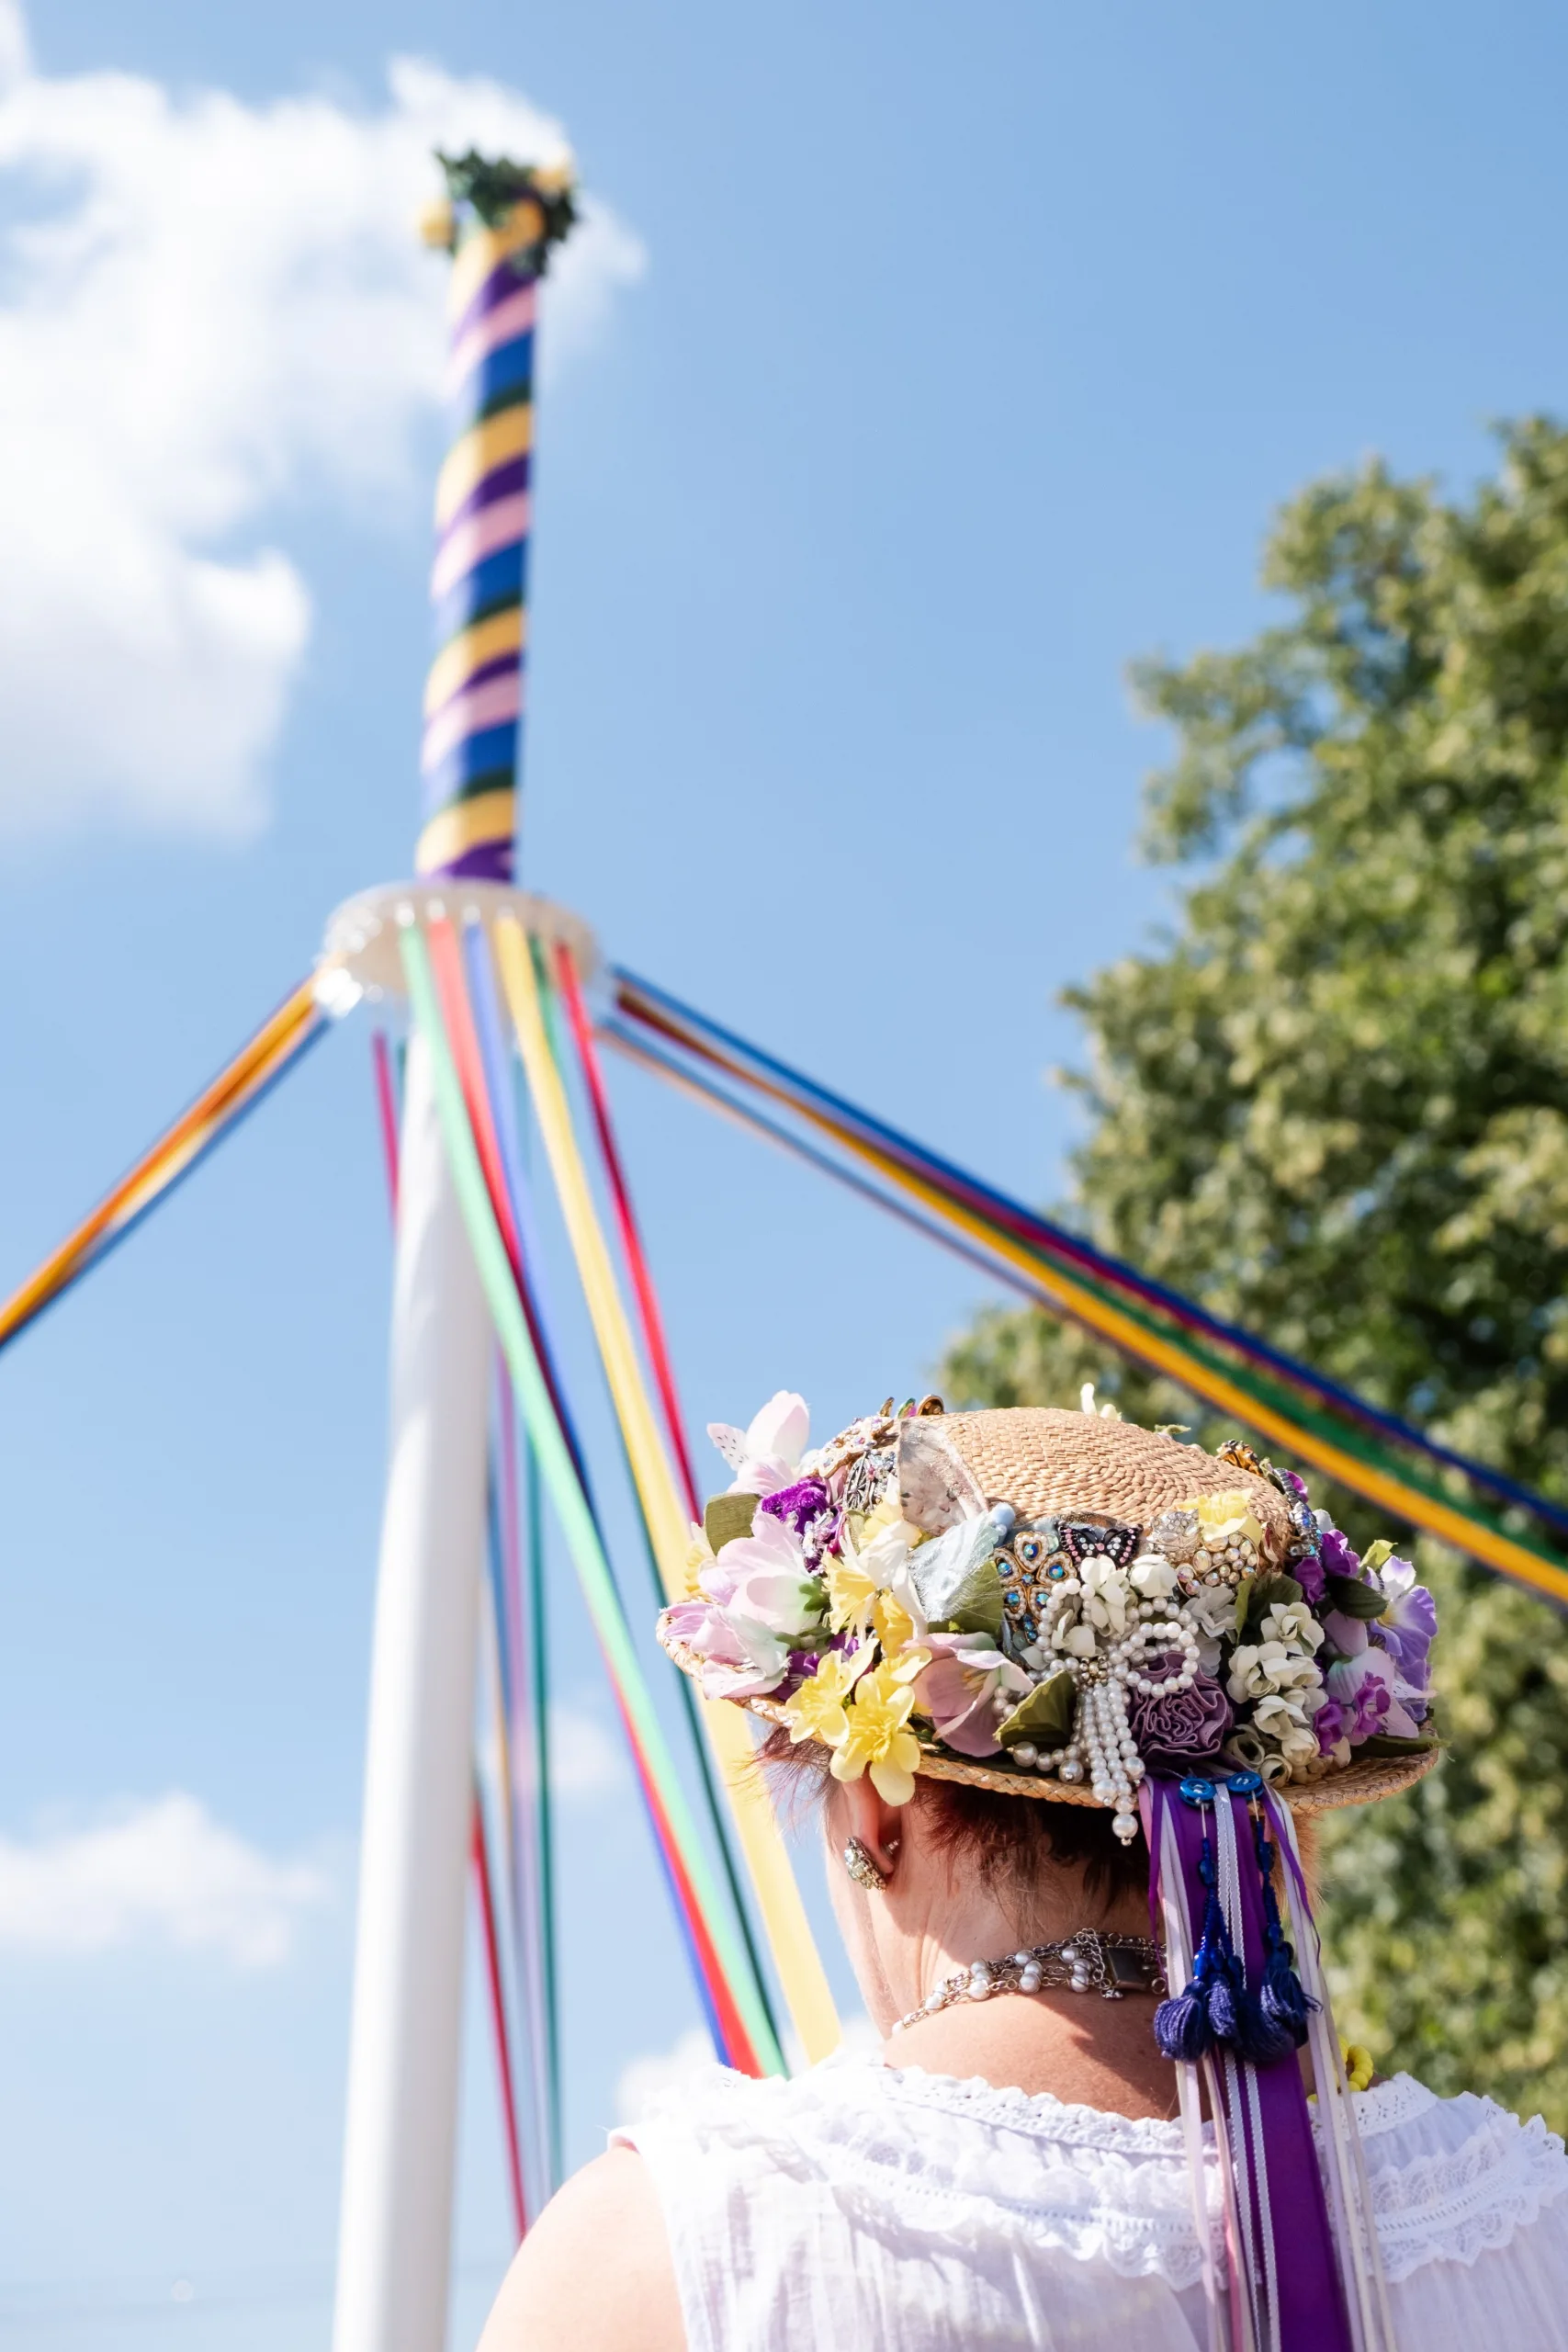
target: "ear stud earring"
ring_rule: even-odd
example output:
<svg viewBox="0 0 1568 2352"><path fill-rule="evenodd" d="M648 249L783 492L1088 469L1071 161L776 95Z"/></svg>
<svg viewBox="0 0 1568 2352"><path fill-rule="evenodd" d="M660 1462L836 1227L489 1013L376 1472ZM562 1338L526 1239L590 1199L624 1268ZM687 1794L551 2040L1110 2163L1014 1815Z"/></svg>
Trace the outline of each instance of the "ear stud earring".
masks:
<svg viewBox="0 0 1568 2352"><path fill-rule="evenodd" d="M881 1870L868 1849L861 1839L852 1837L843 1847L842 1857L844 1867L851 1879L857 1884L870 1892L883 1892L889 1883L887 1875Z"/></svg>

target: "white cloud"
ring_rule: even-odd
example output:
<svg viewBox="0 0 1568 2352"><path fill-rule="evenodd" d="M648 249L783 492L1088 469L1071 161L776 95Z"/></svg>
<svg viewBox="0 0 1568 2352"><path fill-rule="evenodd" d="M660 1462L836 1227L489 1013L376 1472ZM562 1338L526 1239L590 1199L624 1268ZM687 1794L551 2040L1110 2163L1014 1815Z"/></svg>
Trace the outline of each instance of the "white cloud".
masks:
<svg viewBox="0 0 1568 2352"><path fill-rule="evenodd" d="M556 1801L592 1804L610 1797L629 1797L633 1785L630 1766L622 1743L598 1714L568 1701L551 1701L548 1711L551 1792ZM499 1743L491 1706L480 1707L477 1734L485 1781L493 1788L499 1770ZM530 1758L519 1753L514 1759L521 1778L529 1774Z"/></svg>
<svg viewBox="0 0 1568 2352"><path fill-rule="evenodd" d="M715 2062L713 2047L706 2030L693 2029L682 2033L671 2050L634 2057L623 2069L616 2082L615 2121L627 2124L640 2120ZM874 2059L884 2048L882 2038L865 2013L856 2012L842 2021L842 2049L855 2058ZM801 2054L795 2049L789 2059L792 2071L801 2071Z"/></svg>
<svg viewBox="0 0 1568 2352"><path fill-rule="evenodd" d="M631 1782L629 1768L623 1750L597 1716L565 1702L556 1702L549 1708L549 1734L551 1777L557 1794L584 1801L630 1792Z"/></svg>
<svg viewBox="0 0 1568 2352"><path fill-rule="evenodd" d="M87 1955L138 1940L211 1951L244 1968L271 1967L288 1959L301 1916L328 1898L331 1883L319 1869L300 1861L275 1860L216 1821L197 1798L175 1791L149 1803L124 1805L93 1826L62 1831L25 1843L0 1837L0 1950L50 1956Z"/></svg>
<svg viewBox="0 0 1568 2352"><path fill-rule="evenodd" d="M694 2029L682 2033L671 2050L664 2052L644 2054L628 2062L618 2077L615 2095L615 2121L629 2124L643 2119L666 2098L715 2062L712 2042L705 2030Z"/></svg>
<svg viewBox="0 0 1568 2352"><path fill-rule="evenodd" d="M16 0L0 0L0 823L55 826L101 819L243 838L265 819L265 770L310 630L310 597L297 567L266 532L267 510L288 497L362 512L412 489L414 434L435 401L443 353L446 262L419 247L412 223L436 187L430 151L439 143L546 160L564 147L561 128L514 91L411 59L392 61L386 100L362 112L319 95L253 106L220 90L176 94L152 81L112 72L51 78L31 67ZM544 351L559 355L592 335L615 288L641 273L642 248L606 208L593 207L551 271Z"/></svg>

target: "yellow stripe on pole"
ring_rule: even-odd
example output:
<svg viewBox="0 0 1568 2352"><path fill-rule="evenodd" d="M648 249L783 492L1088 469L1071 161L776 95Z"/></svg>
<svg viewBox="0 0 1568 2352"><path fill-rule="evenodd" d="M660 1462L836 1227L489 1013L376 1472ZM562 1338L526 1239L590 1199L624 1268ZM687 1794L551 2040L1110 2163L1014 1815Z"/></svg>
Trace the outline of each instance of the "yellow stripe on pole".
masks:
<svg viewBox="0 0 1568 2352"><path fill-rule="evenodd" d="M422 831L415 852L415 872L421 876L439 873L473 847L491 842L510 840L515 830L517 795L511 786L493 788L453 803L436 812Z"/></svg>
<svg viewBox="0 0 1568 2352"><path fill-rule="evenodd" d="M441 466L437 478L434 514L437 529L444 528L470 492L497 468L527 453L532 439L532 406L525 401L505 409L470 427L454 444Z"/></svg>
<svg viewBox="0 0 1568 2352"><path fill-rule="evenodd" d="M525 616L521 606L511 606L467 627L448 641L434 660L427 677L423 707L426 718L434 715L480 668L500 658L518 652L523 643Z"/></svg>
<svg viewBox="0 0 1568 2352"><path fill-rule="evenodd" d="M530 198L518 204L499 225L475 228L462 242L455 255L448 283L448 317L459 322L470 301L501 262L539 241L544 230L544 215L538 203Z"/></svg>
<svg viewBox="0 0 1568 2352"><path fill-rule="evenodd" d="M684 1599L688 1526L652 1410L608 1250L586 1179L560 1075L549 1047L529 944L514 917L502 912L491 933L499 968L557 1192L644 1510L667 1600ZM755 1892L795 2032L810 2064L830 2053L840 2040L839 2020L770 1799L756 1763L745 1714L730 1702L702 1701L698 1710Z"/></svg>

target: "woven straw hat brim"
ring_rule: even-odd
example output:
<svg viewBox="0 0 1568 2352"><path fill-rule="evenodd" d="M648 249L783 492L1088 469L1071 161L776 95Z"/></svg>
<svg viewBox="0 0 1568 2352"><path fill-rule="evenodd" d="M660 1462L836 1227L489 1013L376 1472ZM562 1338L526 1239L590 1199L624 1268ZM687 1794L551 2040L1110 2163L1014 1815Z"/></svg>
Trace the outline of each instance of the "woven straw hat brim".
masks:
<svg viewBox="0 0 1568 2352"><path fill-rule="evenodd" d="M1439 1759L1440 1750L1433 1748L1404 1756L1366 1758L1332 1770L1312 1781L1293 1781L1275 1789L1294 1813L1306 1814L1371 1804L1414 1787ZM962 1758L923 1744L918 1773L1027 1798L1099 1807L1100 1802L1083 1784L1063 1783L1055 1778L997 1769L986 1763ZM682 1671L698 1680L704 1659L660 1630L661 1645ZM787 1721L784 1705L763 1696L738 1702L724 1700L716 1703L742 1705L764 1720L779 1725Z"/></svg>

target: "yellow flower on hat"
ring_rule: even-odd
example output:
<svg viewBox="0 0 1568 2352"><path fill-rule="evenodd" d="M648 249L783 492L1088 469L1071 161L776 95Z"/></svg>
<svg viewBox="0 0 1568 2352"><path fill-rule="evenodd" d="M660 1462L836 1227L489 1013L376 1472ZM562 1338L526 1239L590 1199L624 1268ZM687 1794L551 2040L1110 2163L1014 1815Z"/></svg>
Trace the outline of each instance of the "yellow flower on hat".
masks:
<svg viewBox="0 0 1568 2352"><path fill-rule="evenodd" d="M885 1653L890 1654L924 1631L923 1621L914 1614L915 1595L907 1572L912 1541L919 1532L903 1523L895 1503L889 1519L886 1503L863 1522L861 1543L846 1537L840 1556L829 1560L825 1572L831 1631L874 1629Z"/></svg>
<svg viewBox="0 0 1568 2352"><path fill-rule="evenodd" d="M857 1780L867 1770L879 1795L891 1805L907 1804L914 1793L914 1775L920 1755L919 1741L908 1726L915 1700L912 1683L900 1678L899 1662L886 1661L860 1679L848 1709L848 1735L835 1747L831 1765L832 1775L842 1782Z"/></svg>
<svg viewBox="0 0 1568 2352"><path fill-rule="evenodd" d="M834 1748L847 1736L850 1727L845 1702L869 1660L869 1651L863 1645L856 1651L829 1651L821 1657L813 1674L802 1683L783 1712L793 1743L810 1738Z"/></svg>
<svg viewBox="0 0 1568 2352"><path fill-rule="evenodd" d="M826 1578L831 1630L836 1633L852 1627L863 1631L869 1622L879 1590L877 1581L860 1563L859 1557L846 1550L843 1556L829 1561Z"/></svg>
<svg viewBox="0 0 1568 2352"><path fill-rule="evenodd" d="M876 1593L871 1608L871 1625L886 1659L896 1660L898 1679L910 1679L930 1661L928 1653L915 1647L925 1629L890 1590L885 1589Z"/></svg>
<svg viewBox="0 0 1568 2352"><path fill-rule="evenodd" d="M1198 1498L1190 1507L1197 1512L1203 1543L1212 1549L1243 1538L1259 1547L1264 1542L1263 1531L1251 1509L1249 1499L1245 1491L1233 1491Z"/></svg>
<svg viewBox="0 0 1568 2352"><path fill-rule="evenodd" d="M683 1563L686 1597L694 1599L700 1596L701 1588L698 1580L703 1570L715 1565L715 1555L712 1545L703 1526L697 1522L691 1522L691 1538Z"/></svg>

